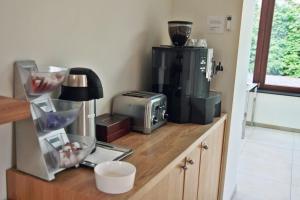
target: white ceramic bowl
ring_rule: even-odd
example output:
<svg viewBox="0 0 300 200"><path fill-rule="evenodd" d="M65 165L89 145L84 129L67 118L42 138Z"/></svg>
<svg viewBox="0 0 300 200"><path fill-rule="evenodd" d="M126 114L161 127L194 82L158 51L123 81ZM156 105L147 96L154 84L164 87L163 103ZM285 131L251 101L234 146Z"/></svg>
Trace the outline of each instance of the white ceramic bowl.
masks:
<svg viewBox="0 0 300 200"><path fill-rule="evenodd" d="M97 188L101 191L106 193L115 194L125 193L133 188L136 171L136 167L133 165L127 162L119 161L109 161L98 164L94 169Z"/></svg>

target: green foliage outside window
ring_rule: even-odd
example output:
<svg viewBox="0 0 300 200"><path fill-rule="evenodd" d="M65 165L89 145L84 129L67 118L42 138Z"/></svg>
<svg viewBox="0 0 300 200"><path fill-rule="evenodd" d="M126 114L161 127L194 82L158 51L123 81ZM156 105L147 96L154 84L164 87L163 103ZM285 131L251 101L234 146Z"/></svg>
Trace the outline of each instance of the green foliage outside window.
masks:
<svg viewBox="0 0 300 200"><path fill-rule="evenodd" d="M299 2L295 2L298 0L286 0L282 1L277 0L275 5L275 9L273 19L271 38L269 52L268 61L267 74L274 75L288 76L300 78L300 6ZM260 10L260 6L257 2L255 16L254 29L253 27L250 61L249 71L253 72L255 62L256 46L259 24Z"/></svg>

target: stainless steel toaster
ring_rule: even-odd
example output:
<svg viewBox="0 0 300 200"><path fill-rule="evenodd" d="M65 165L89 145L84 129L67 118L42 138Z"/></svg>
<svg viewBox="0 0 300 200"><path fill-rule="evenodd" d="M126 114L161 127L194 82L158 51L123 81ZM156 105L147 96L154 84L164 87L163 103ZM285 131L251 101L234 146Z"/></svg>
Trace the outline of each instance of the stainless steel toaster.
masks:
<svg viewBox="0 0 300 200"><path fill-rule="evenodd" d="M112 109L112 113L121 114L129 116L132 118L132 130L139 131L148 134L152 132L155 129L161 126L167 122L167 118L168 116L166 112L167 108L167 101L166 96L162 94L142 91L130 91L116 96L113 100Z"/></svg>

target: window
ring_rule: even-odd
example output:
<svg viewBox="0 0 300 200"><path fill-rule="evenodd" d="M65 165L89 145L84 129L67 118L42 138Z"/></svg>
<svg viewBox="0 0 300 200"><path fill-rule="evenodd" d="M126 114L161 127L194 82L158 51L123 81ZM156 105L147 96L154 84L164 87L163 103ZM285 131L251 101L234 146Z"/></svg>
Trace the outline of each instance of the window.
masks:
<svg viewBox="0 0 300 200"><path fill-rule="evenodd" d="M257 0L255 24L254 25L252 41L250 65L249 69L253 74L253 82L260 83L260 88L275 91L300 93L300 0Z"/></svg>

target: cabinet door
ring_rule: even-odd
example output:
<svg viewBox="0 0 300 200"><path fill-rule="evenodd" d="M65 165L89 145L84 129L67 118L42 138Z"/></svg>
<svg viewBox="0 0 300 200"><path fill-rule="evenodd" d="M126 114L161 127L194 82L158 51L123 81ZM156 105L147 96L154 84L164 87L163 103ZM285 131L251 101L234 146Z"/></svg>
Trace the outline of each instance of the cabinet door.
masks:
<svg viewBox="0 0 300 200"><path fill-rule="evenodd" d="M184 200L197 200L198 184L199 173L200 163L200 157L201 149L199 148L197 148L186 157L186 168L185 173L184 192Z"/></svg>
<svg viewBox="0 0 300 200"><path fill-rule="evenodd" d="M183 196L184 182L185 160L183 160L171 170L160 182L144 195L141 199L146 200L182 200Z"/></svg>
<svg viewBox="0 0 300 200"><path fill-rule="evenodd" d="M199 181L198 196L198 200L218 200L219 181L221 165L222 149L223 141L224 123L218 127L209 134L204 140L201 145L201 157L200 166Z"/></svg>

